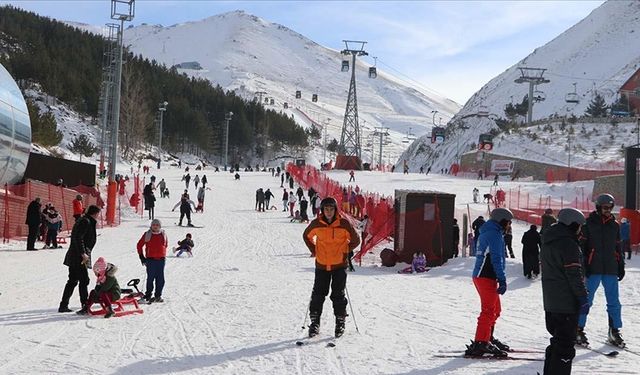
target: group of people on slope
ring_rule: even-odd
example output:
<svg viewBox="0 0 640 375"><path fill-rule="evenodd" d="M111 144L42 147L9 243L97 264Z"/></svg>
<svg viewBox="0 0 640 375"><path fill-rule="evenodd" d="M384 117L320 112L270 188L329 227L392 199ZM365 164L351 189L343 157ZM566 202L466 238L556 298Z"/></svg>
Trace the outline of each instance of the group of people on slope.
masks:
<svg viewBox="0 0 640 375"><path fill-rule="evenodd" d="M588 345L585 328L587 316L593 303L594 295L600 284L604 286L607 302L608 324L608 343L620 347L626 346L619 331L622 327L621 308L618 293L618 283L625 277L625 267L620 238L620 229L612 212L614 201L612 195L602 194L596 199L596 209L586 219L580 211L570 208L560 209L556 222L544 228L541 238L542 285L546 327L552 337L545 356L544 373L556 375L570 374L575 351L574 345ZM481 310L473 343L468 346L465 354L469 356L506 356L510 347L494 337L496 322L501 313L500 296L506 293L505 254L504 232L513 219L513 214L506 208L496 208L491 213L489 221L480 226L475 246L476 262L473 273L473 281L481 300Z"/></svg>
<svg viewBox="0 0 640 375"><path fill-rule="evenodd" d="M27 207L26 218L25 223L28 227L27 246L27 251L36 251L35 243L38 238L45 243L44 249L50 249L62 248L58 244L58 234L62 229L63 221L63 217L51 202L47 203L43 209L40 198L36 197ZM78 194L72 203L73 217L77 221L84 212L84 208L82 195Z"/></svg>

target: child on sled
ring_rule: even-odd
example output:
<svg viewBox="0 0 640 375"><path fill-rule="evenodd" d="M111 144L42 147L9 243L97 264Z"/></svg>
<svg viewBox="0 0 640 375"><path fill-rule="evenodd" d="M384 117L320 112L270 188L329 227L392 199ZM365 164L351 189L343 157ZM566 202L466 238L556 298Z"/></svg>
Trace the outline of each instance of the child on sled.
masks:
<svg viewBox="0 0 640 375"><path fill-rule="evenodd" d="M110 318L115 315L112 307L112 303L120 299L121 295L121 291L117 280L114 275L117 271L117 267L110 263L105 262L104 258L100 256L93 266L93 270L97 279L95 289L91 291L87 300L86 305L77 313L80 315L87 315L92 305L97 302L103 306L106 311L105 318Z"/></svg>

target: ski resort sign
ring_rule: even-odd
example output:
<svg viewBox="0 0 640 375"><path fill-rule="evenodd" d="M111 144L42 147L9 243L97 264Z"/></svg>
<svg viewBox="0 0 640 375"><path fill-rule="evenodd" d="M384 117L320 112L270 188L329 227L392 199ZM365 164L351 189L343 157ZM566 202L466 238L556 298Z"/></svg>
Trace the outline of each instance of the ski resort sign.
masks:
<svg viewBox="0 0 640 375"><path fill-rule="evenodd" d="M511 160L492 160L491 165L491 172L494 173L513 173L514 169L515 162Z"/></svg>

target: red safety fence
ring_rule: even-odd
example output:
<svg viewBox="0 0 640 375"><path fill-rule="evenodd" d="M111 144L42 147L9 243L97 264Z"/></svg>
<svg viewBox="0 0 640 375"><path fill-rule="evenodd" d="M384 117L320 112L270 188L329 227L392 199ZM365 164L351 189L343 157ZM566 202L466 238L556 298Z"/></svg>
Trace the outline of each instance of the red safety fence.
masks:
<svg viewBox="0 0 640 375"><path fill-rule="evenodd" d="M91 205L96 205L104 208L106 197L106 191L102 192L99 186L93 187L80 185L73 187L57 186L34 180L27 180L24 184L16 185L5 185L0 194L2 201L0 205L0 217L4 221L0 229L4 243L10 239L23 238L28 234L28 227L25 223L27 208L31 201L39 196L43 208L49 202L55 207L62 219L61 237L66 230L67 235L71 230L75 221L73 217L73 202L78 194L83 197L83 204L85 208ZM127 190L139 191L140 179L136 176L128 188L125 180L121 185L119 200L128 195ZM105 227L104 212L101 212L98 222L99 227ZM116 223L121 224L121 205L119 201ZM141 211L142 207L138 204L135 209ZM130 205L128 198L123 204Z"/></svg>
<svg viewBox="0 0 640 375"><path fill-rule="evenodd" d="M355 258L358 262L365 253L386 239L393 239L395 223L395 214L393 206L393 198L373 193L363 192L357 187L344 187L315 168L307 165L299 167L291 163L285 168L298 184L308 190L311 186L319 194L321 198L332 197L336 199L342 215L355 226L359 220L362 226L362 241L360 250L355 254ZM352 199L352 190L356 194ZM366 214L367 220L363 220Z"/></svg>

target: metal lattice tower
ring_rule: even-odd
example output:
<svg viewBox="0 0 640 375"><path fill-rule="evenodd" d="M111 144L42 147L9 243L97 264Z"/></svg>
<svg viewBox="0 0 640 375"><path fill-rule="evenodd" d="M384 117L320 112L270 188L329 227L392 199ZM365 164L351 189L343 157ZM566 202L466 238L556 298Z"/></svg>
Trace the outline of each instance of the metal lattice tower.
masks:
<svg viewBox="0 0 640 375"><path fill-rule="evenodd" d="M356 56L367 56L368 54L364 49L365 41L354 41L344 40L345 45L345 49L340 52L345 56L351 56L351 77L347 103L346 106L341 136L339 153L348 156L357 156L361 161L361 153L360 130L358 120L358 111L356 85ZM348 47L350 43L354 45L360 45L359 49L352 48Z"/></svg>
<svg viewBox="0 0 640 375"><path fill-rule="evenodd" d="M376 127L374 132L373 135L375 137L379 137L379 149L378 162L378 166L382 166L383 152L383 145L389 144L387 142L387 138L389 135L389 131L388 133L389 128L381 127Z"/></svg>
<svg viewBox="0 0 640 375"><path fill-rule="evenodd" d="M118 48L118 38L120 27L118 24L107 24L104 49L103 54L103 61L101 91L98 107L98 116L100 119L101 131L100 148L101 152L100 159L100 170L104 170L104 165L105 157L111 154L111 132L113 128L113 122L114 92L117 66Z"/></svg>
<svg viewBox="0 0 640 375"><path fill-rule="evenodd" d="M551 81L543 77L544 74L547 69L541 68L535 68L519 67L521 76L513 82L518 83L529 83L528 105L527 120L528 125L531 125L532 119L534 96L534 89L537 85L550 82Z"/></svg>

